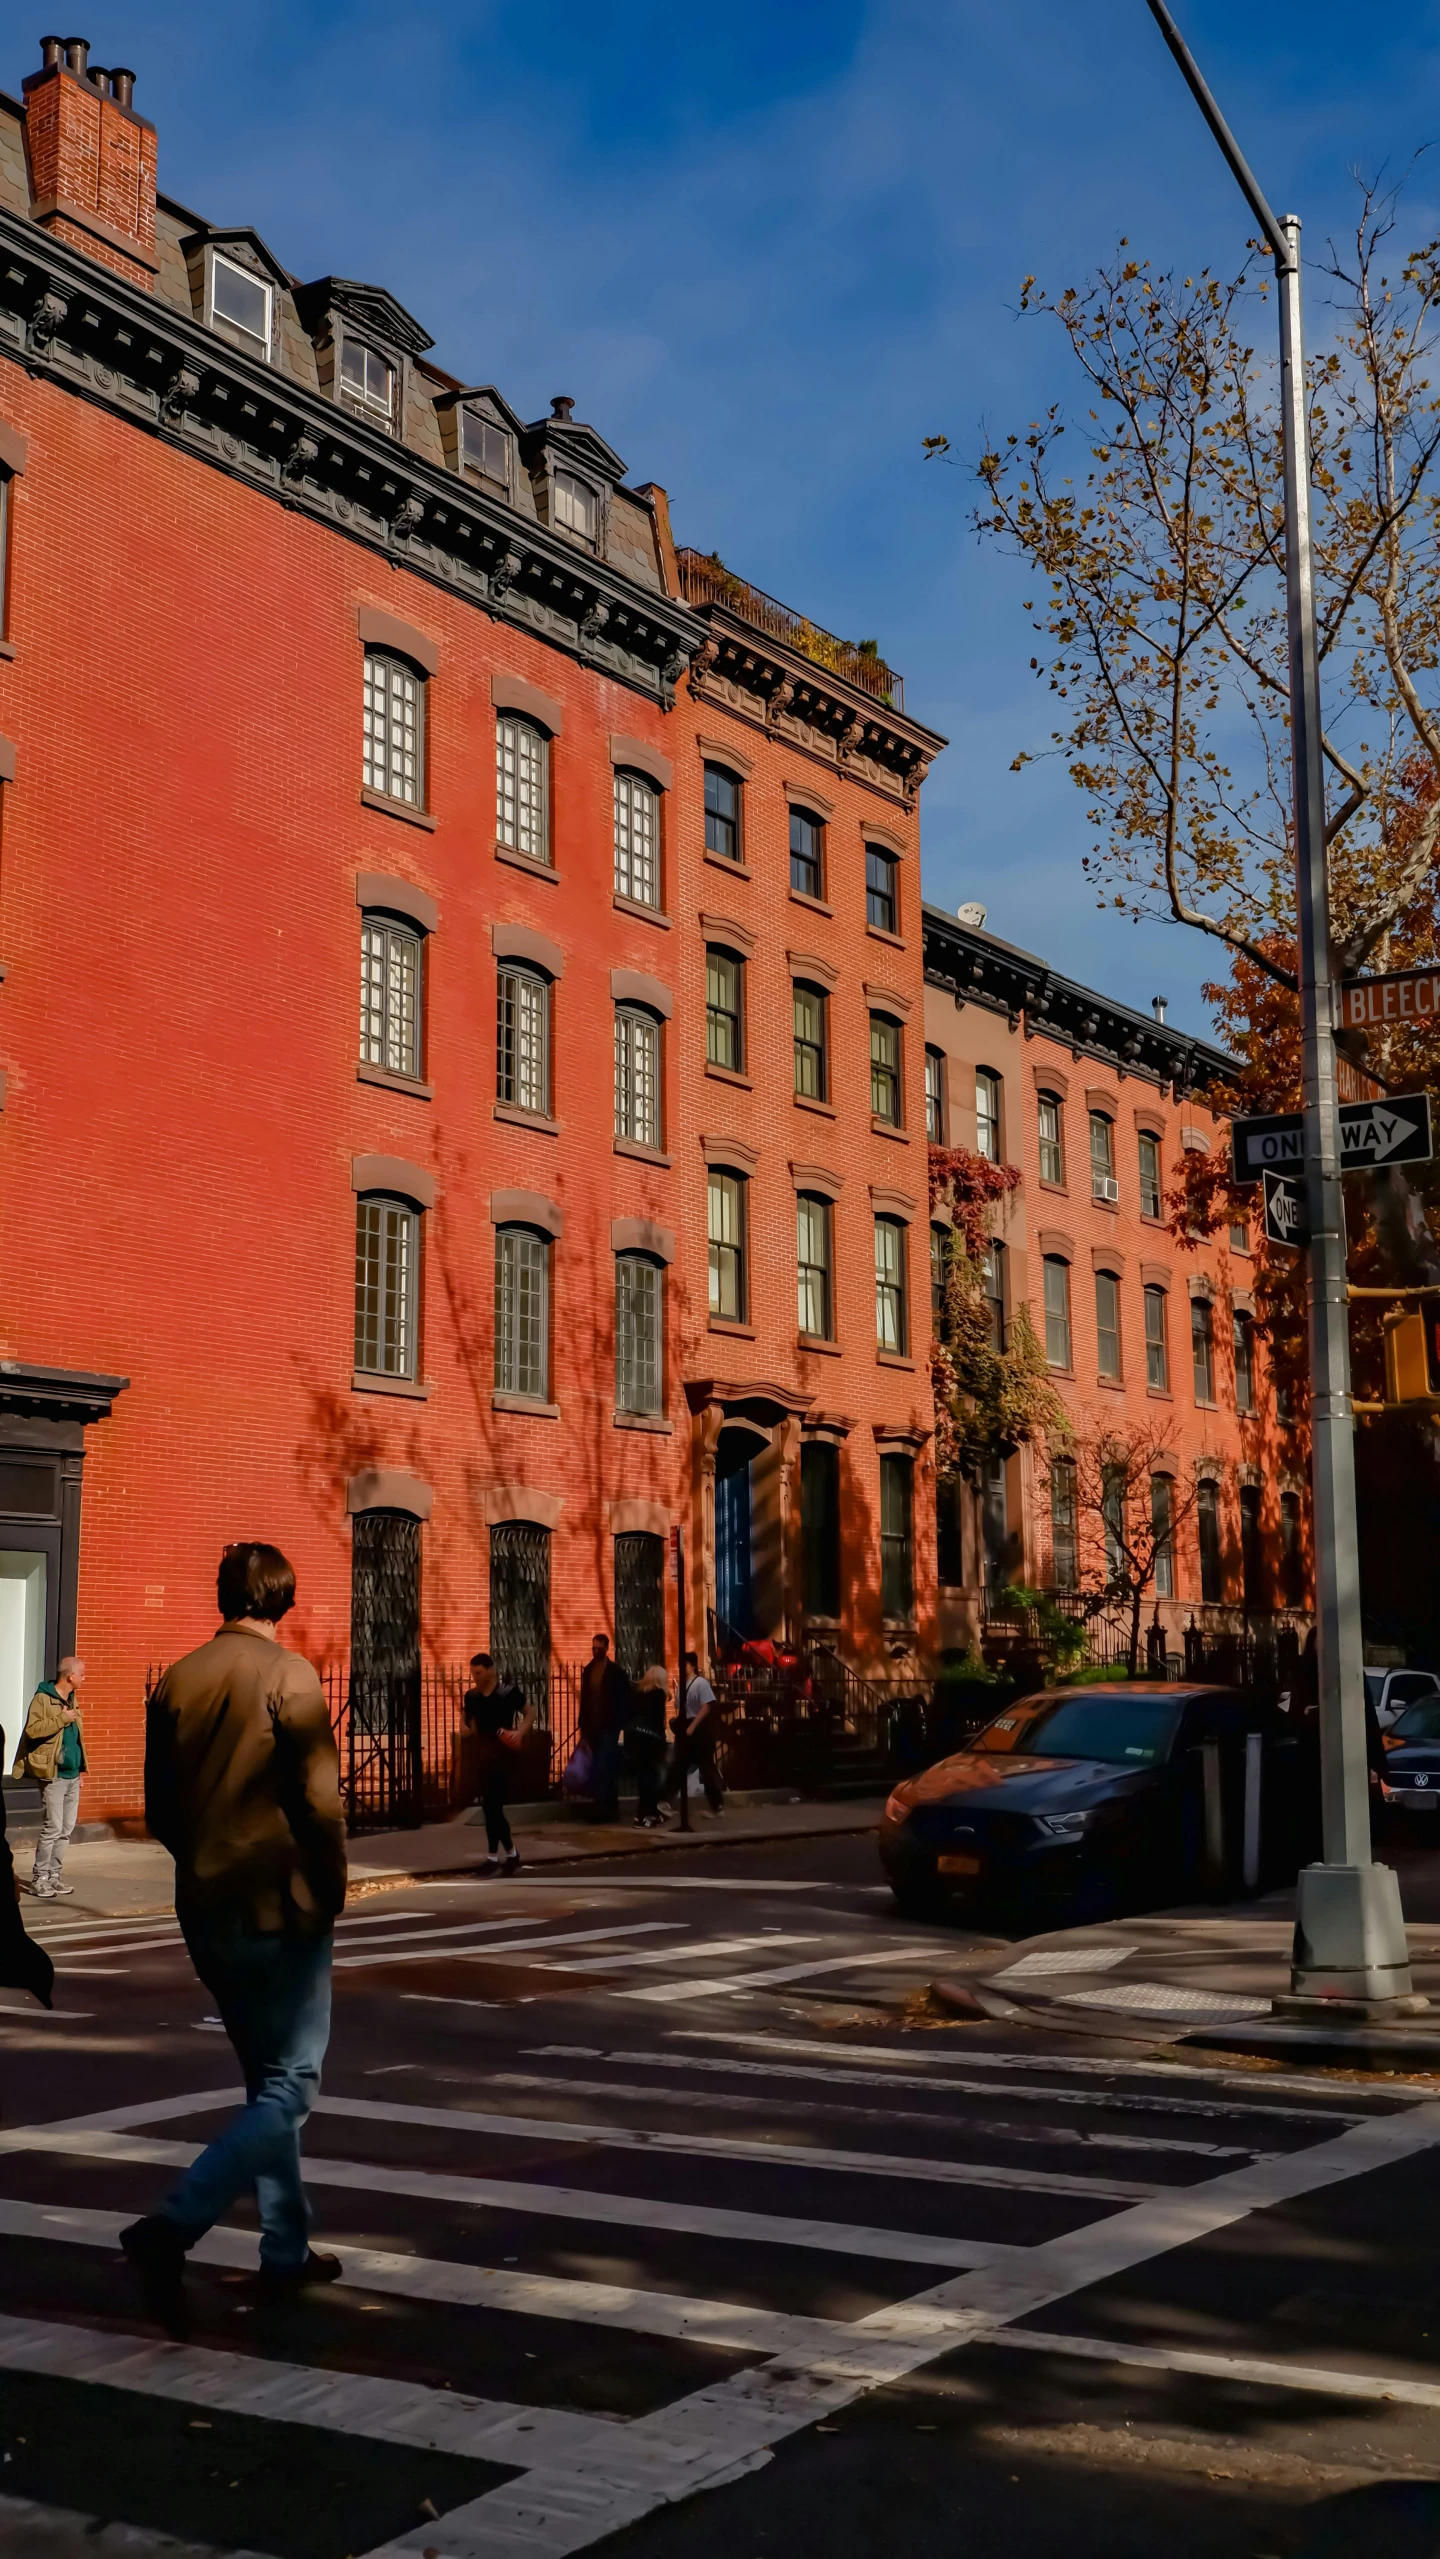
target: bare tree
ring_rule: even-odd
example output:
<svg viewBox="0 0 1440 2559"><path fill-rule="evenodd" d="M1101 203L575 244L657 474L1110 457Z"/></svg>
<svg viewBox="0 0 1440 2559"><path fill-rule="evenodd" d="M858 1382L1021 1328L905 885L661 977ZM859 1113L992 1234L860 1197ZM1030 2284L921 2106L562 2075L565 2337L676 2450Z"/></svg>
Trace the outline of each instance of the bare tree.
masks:
<svg viewBox="0 0 1440 2559"><path fill-rule="evenodd" d="M1198 1480L1179 1476L1167 1444L1166 1424L1158 1420L1123 1421L1086 1411L1065 1440L1051 1445L1047 1461L1053 1516L1068 1508L1076 1541L1078 1576L1083 1590L1088 1577L1091 1597L1105 1596L1129 1609L1128 1665L1130 1677L1138 1676L1143 1605L1169 1558L1172 1589L1177 1539L1198 1504Z"/></svg>

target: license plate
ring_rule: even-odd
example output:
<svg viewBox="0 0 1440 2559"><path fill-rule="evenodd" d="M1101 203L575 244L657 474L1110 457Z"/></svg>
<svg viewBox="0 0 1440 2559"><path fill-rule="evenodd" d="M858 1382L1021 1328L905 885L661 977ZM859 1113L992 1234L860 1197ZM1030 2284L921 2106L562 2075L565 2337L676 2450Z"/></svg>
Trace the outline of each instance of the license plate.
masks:
<svg viewBox="0 0 1440 2559"><path fill-rule="evenodd" d="M1407 1791L1405 1798L1406 1808L1416 1810L1434 1810L1440 1798L1435 1793L1412 1789Z"/></svg>
<svg viewBox="0 0 1440 2559"><path fill-rule="evenodd" d="M937 1870L941 1873L975 1876L981 1872L981 1859L976 1855L968 1853L948 1853L939 1855L937 1859Z"/></svg>

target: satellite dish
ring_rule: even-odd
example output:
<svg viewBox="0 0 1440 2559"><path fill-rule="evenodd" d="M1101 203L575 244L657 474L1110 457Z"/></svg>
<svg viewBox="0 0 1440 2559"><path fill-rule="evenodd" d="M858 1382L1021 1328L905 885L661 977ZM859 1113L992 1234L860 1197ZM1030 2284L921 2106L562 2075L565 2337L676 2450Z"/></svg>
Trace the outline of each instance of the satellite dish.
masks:
<svg viewBox="0 0 1440 2559"><path fill-rule="evenodd" d="M960 905L956 911L956 919L963 925L976 930L984 929L988 910L983 903L972 901Z"/></svg>

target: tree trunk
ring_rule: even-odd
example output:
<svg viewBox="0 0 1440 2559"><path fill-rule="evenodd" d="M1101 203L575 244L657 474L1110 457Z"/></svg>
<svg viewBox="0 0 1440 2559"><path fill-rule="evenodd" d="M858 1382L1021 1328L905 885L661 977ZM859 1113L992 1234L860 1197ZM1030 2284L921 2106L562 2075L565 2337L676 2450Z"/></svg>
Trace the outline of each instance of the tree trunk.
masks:
<svg viewBox="0 0 1440 2559"><path fill-rule="evenodd" d="M1143 1586L1137 1578L1133 1584L1131 1613L1132 1619L1128 1658L1128 1671L1131 1679L1138 1677L1138 1661L1140 1642L1140 1625L1144 1594Z"/></svg>

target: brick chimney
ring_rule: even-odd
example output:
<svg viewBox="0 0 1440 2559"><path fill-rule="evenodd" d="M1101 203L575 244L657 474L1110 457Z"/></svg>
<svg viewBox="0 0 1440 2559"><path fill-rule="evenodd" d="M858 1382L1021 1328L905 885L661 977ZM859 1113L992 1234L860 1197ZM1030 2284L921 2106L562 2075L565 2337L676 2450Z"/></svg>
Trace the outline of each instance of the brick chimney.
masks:
<svg viewBox="0 0 1440 2559"><path fill-rule="evenodd" d="M134 72L89 67L86 39L42 37L42 68L23 81L33 218L57 236L143 288L154 289L157 132L133 107Z"/></svg>

